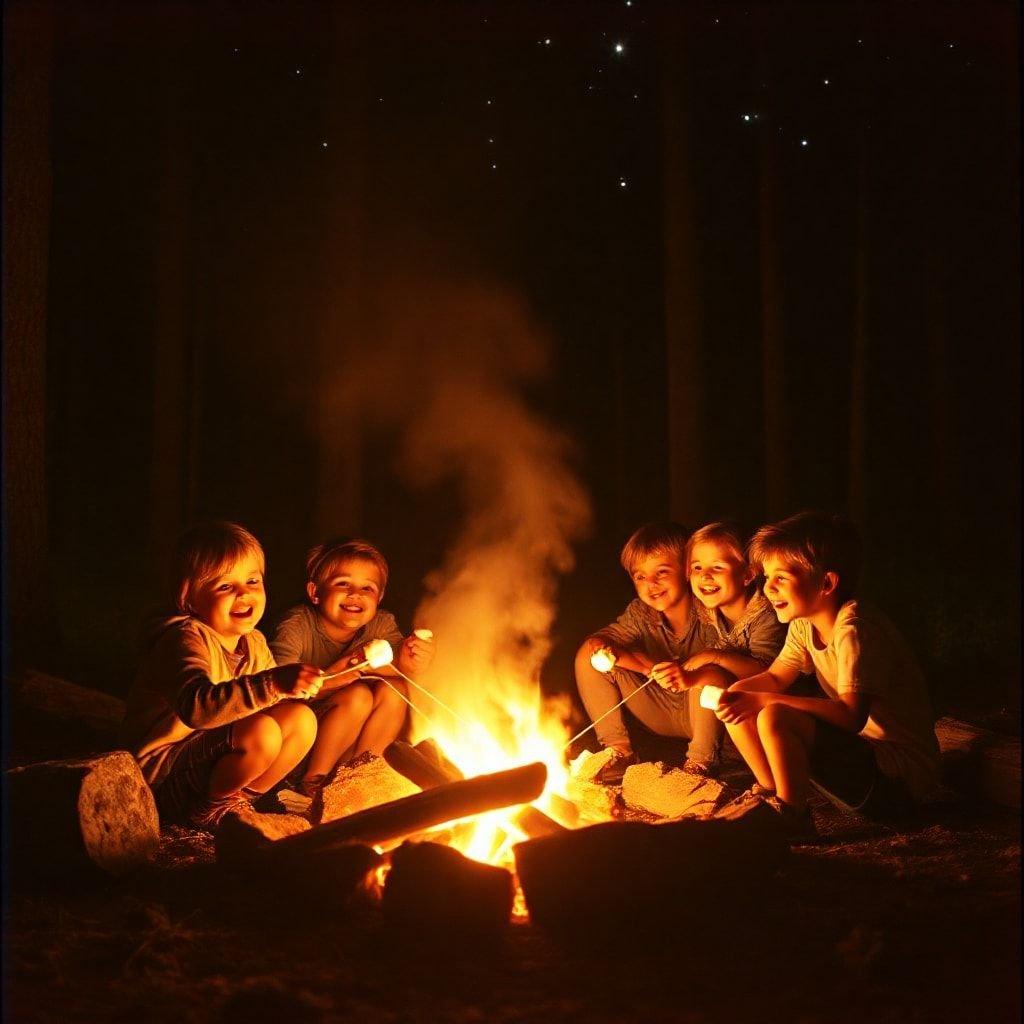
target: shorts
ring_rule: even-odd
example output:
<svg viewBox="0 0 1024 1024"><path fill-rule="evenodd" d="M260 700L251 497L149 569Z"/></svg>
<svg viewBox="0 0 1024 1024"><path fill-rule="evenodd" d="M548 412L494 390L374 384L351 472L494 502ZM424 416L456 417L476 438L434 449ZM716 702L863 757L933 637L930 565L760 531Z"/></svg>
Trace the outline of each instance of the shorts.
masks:
<svg viewBox="0 0 1024 1024"><path fill-rule="evenodd" d="M159 816L162 823L188 824L192 813L205 807L209 802L209 784L214 764L233 750L233 722L210 730L199 730L181 742L171 756L173 759L161 782L153 788Z"/></svg>
<svg viewBox="0 0 1024 1024"><path fill-rule="evenodd" d="M896 818L910 812L915 804L902 780L887 775L879 768L872 745L867 739L816 719L815 734L810 756L810 781L815 789L841 809L876 819Z"/></svg>

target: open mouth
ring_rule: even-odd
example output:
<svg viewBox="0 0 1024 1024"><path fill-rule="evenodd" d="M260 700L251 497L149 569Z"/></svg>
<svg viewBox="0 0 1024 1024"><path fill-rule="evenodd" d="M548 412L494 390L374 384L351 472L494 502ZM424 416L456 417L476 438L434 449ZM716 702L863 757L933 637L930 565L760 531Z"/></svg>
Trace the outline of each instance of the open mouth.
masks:
<svg viewBox="0 0 1024 1024"><path fill-rule="evenodd" d="M241 619L246 619L251 618L254 610L250 607L243 610L237 611L233 611L230 613L232 618Z"/></svg>
<svg viewBox="0 0 1024 1024"><path fill-rule="evenodd" d="M342 611L354 615L358 615L362 614L364 610L361 606L351 605L342 605Z"/></svg>
<svg viewBox="0 0 1024 1024"><path fill-rule="evenodd" d="M719 586L711 585L703 585L699 588L701 593L707 596L710 596L719 592L721 588Z"/></svg>

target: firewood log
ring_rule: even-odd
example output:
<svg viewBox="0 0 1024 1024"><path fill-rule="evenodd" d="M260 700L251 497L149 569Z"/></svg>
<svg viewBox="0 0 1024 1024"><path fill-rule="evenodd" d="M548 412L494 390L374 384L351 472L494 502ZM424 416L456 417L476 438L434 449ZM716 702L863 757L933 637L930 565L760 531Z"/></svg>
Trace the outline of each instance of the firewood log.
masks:
<svg viewBox="0 0 1024 1024"><path fill-rule="evenodd" d="M508 925L514 896L514 884L511 872L467 858L452 848L434 843L406 843L391 854L391 867L386 880L382 902L386 922L401 936L412 936L430 944L440 941L446 944L459 940L486 941L498 938Z"/></svg>
<svg viewBox="0 0 1024 1024"><path fill-rule="evenodd" d="M400 741L393 742L384 752L384 757L390 766L425 790L462 778L462 774L443 754L439 746L432 740L423 743L430 742L437 756L437 760L425 756L418 745L414 747ZM512 821L527 837L534 838L563 830L563 826L537 807L527 806L516 812L512 817ZM451 767L445 769L442 765L446 763Z"/></svg>
<svg viewBox="0 0 1024 1024"><path fill-rule="evenodd" d="M504 807L528 803L538 797L543 790L547 774L546 767L540 762L518 768L449 783L312 828L308 831L279 840L274 846L291 851L323 849L351 842L374 844L408 835L457 819Z"/></svg>
<svg viewBox="0 0 1024 1024"><path fill-rule="evenodd" d="M690 819L656 826L632 822L605 823L520 843L513 848L519 877L532 921L560 936L601 936L645 927L660 933L685 929L685 921L724 919L758 891L790 853L783 834L745 822Z"/></svg>
<svg viewBox="0 0 1024 1024"><path fill-rule="evenodd" d="M77 760L43 762L5 772L10 828L8 834L13 881L20 883L67 881L123 874L153 858L159 845L159 820L153 795L131 754L120 751Z"/></svg>
<svg viewBox="0 0 1024 1024"><path fill-rule="evenodd" d="M1006 808L1019 809L1021 805L1021 745L1019 737L1004 736L945 716L936 722L935 729L942 757L944 778L947 783L967 796L982 799Z"/></svg>

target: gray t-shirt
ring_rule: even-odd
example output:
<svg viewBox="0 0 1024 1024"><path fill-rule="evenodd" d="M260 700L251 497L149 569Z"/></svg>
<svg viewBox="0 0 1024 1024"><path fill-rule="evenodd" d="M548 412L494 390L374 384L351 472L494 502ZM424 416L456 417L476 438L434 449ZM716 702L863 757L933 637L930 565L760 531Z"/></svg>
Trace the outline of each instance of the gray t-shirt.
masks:
<svg viewBox="0 0 1024 1024"><path fill-rule="evenodd" d="M379 609L373 619L363 627L347 642L334 641L324 632L319 615L308 604L300 604L288 610L279 623L270 646L277 664L281 665L299 662L325 669L345 655L356 651L370 640L381 638L389 641L397 654L403 638L393 614Z"/></svg>
<svg viewBox="0 0 1024 1024"><path fill-rule="evenodd" d="M814 671L825 693L834 700L842 693L855 692L870 695L869 717L860 734L871 743L881 771L904 780L914 795L925 797L938 778L939 754L925 681L914 656L893 624L875 608L853 599L840 607L831 641L823 646L807 619L794 619L789 626L787 640L775 663L805 672Z"/></svg>
<svg viewBox="0 0 1024 1024"><path fill-rule="evenodd" d="M692 596L689 601L689 614L683 632L675 633L662 614L644 603L640 598L634 599L614 622L593 634L598 639L633 653L644 653L656 663L671 660L685 660L709 646L706 631L702 628L693 606L695 602Z"/></svg>

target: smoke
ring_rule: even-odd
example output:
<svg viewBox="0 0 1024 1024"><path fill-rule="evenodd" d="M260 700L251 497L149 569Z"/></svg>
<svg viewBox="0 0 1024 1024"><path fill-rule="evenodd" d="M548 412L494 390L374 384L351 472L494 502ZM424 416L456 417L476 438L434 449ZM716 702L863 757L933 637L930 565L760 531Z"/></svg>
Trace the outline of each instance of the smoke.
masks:
<svg viewBox="0 0 1024 1024"><path fill-rule="evenodd" d="M401 281L381 290L370 311L373 355L367 366L360 362L359 377L369 402L374 387L386 380L391 401L376 405L376 417L400 430L399 473L417 489L452 481L460 497L460 528L441 565L424 580L426 594L415 614L415 625L434 629L438 653L428 679L432 688L466 717L489 719L496 707L515 715L525 700L539 701L539 671L550 650L558 576L574 566L572 544L589 527L589 498L571 468L572 449L568 439L527 404L526 389L547 374L550 340L515 294L481 284Z"/></svg>

